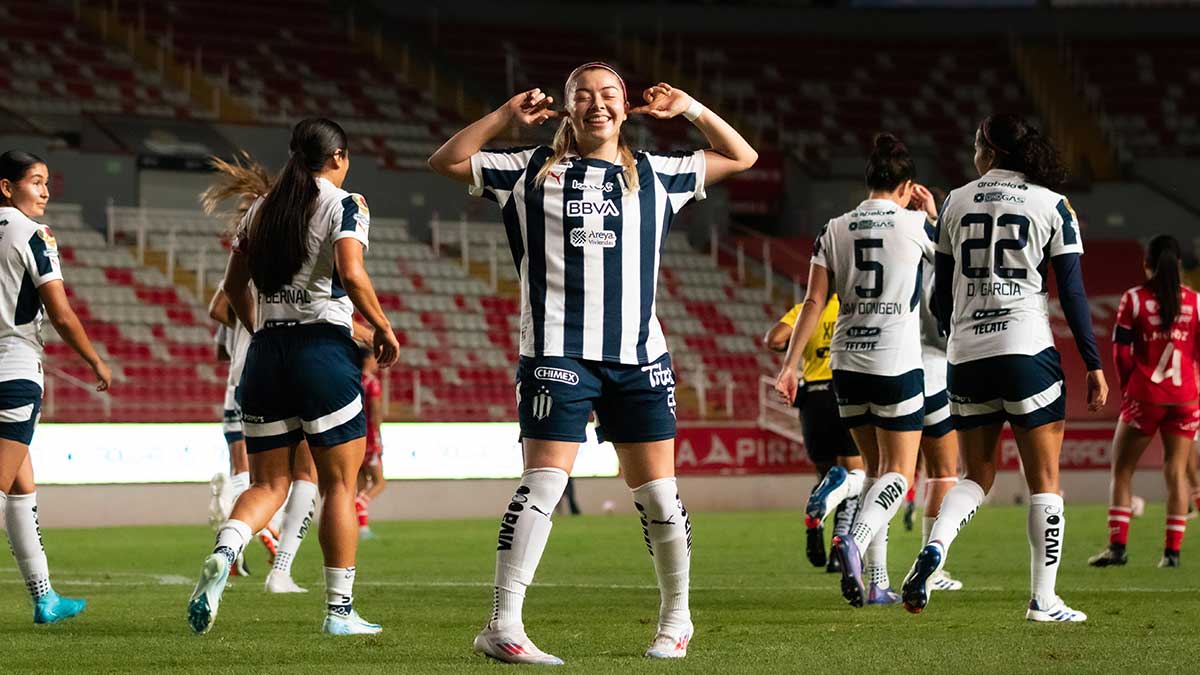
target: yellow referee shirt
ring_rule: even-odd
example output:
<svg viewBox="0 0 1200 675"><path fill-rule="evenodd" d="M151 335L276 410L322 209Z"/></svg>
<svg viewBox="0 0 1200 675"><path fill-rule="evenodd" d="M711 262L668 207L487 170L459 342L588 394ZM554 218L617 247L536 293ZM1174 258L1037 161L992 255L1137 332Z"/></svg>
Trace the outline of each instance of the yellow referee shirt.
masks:
<svg viewBox="0 0 1200 675"><path fill-rule="evenodd" d="M833 294L830 298L820 318L816 329L803 349L801 374L805 382L815 382L828 381L832 379L830 363L830 348L840 304L837 295ZM802 307L799 303L778 321L794 328Z"/></svg>

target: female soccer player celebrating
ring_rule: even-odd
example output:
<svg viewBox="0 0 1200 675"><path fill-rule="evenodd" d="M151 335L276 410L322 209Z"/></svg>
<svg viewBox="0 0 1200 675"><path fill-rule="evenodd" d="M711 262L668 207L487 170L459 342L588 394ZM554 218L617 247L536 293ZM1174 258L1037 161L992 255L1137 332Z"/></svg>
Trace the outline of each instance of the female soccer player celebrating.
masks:
<svg viewBox="0 0 1200 675"><path fill-rule="evenodd" d="M521 607L551 530L550 515L562 495L590 414L595 410L602 435L613 443L642 521L662 592L658 631L646 655L653 657L684 657L693 628L687 603L691 528L674 479L675 383L663 334L654 311L660 252L673 216L688 200L704 198L706 187L753 166L758 155L733 128L686 93L663 82L644 91L646 105L630 108L622 78L608 64L590 63L573 70L565 84L566 111L553 109L553 99L536 89L516 95L504 105L456 134L428 160L436 172L471 185L470 192L499 202L522 285L521 356L517 374L518 407L526 470L500 524L492 618L475 640L475 649L505 662L562 663L534 646L524 632ZM684 114L712 144L707 150L666 154L632 151L620 131L630 113L666 120ZM553 145L498 151L481 151L512 124L536 125L562 117Z"/></svg>
<svg viewBox="0 0 1200 675"><path fill-rule="evenodd" d="M914 183L915 167L906 147L891 134L878 134L865 171L869 197L854 210L828 222L815 242L804 311L792 334L787 355L774 387L788 402L795 399L798 384L797 367L802 346L810 339L832 288L843 301L832 344L833 382L841 417L866 461L868 473L856 518L848 536L835 538L831 552L841 566L843 596L854 606L898 603L898 595L891 589L886 566L887 529L913 479L924 420L924 400L919 306L922 266L933 263L933 243L925 229L927 217L936 217L928 190ZM928 213L906 210L915 197ZM867 553L870 589L864 584L864 549Z"/></svg>
<svg viewBox="0 0 1200 675"><path fill-rule="evenodd" d="M0 504L11 549L34 603L34 623L53 623L84 611L85 600L61 597L52 588L37 516L36 491L29 449L41 404L43 388L43 345L39 332L44 317L48 317L58 334L90 366L97 380L97 391L107 391L112 379L110 369L95 351L67 298L56 241L49 228L33 220L43 216L49 197L47 164L33 154L10 150L0 156Z"/></svg>
<svg viewBox="0 0 1200 675"><path fill-rule="evenodd" d="M348 140L342 128L328 119L301 120L292 131L290 160L265 197L257 199L243 219L223 281L224 290L239 320L253 333L244 368L240 392L252 484L239 498L228 520L218 533L214 550L206 559L188 606L188 622L198 634L210 630L232 564L253 533L261 529L284 502L291 479L289 466L301 440L307 440L316 465L319 488L324 498L319 537L325 560L327 607L323 631L338 635L379 633L381 628L360 618L351 603L358 538L354 510L358 470L364 454L365 425L357 349L351 337L352 312L357 309L374 328L373 341L382 367L390 367L398 358L398 342L378 302L363 263L370 218L364 199L341 188L349 167Z"/></svg>
<svg viewBox="0 0 1200 675"><path fill-rule="evenodd" d="M1087 369L1088 408L1099 411L1106 399L1107 388L1094 338L1080 267L1082 246L1075 216L1066 198L1052 190L1066 177L1054 147L1018 116L998 113L984 120L975 137L975 165L982 177L950 193L939 223L934 305L943 334L948 331L948 389L967 476L946 494L928 540L905 580L902 591L907 610L918 613L926 606L933 578L942 567L952 541L982 503L995 478L997 442L1005 421L1013 427L1031 497L1027 532L1031 551L1031 597L1025 617L1034 621L1085 621L1086 615L1067 606L1056 594L1055 583L1062 552L1065 517L1058 479L1059 456L1064 432L1065 390L1060 362L1050 326L1045 287L1046 264L1053 263L1061 305Z"/></svg>
<svg viewBox="0 0 1200 675"><path fill-rule="evenodd" d="M1113 350L1122 396L1121 415L1114 436L1110 506L1108 518L1110 545L1088 561L1094 567L1127 564L1126 544L1131 514L1131 483L1136 464L1156 432L1161 434L1165 453L1164 470L1168 491L1165 547L1159 567L1178 567L1189 502L1188 462L1200 423L1197 382L1197 360L1200 356L1200 310L1196 292L1180 284L1181 248L1176 238L1162 234L1150 240L1144 263L1147 282L1123 293L1113 333Z"/></svg>

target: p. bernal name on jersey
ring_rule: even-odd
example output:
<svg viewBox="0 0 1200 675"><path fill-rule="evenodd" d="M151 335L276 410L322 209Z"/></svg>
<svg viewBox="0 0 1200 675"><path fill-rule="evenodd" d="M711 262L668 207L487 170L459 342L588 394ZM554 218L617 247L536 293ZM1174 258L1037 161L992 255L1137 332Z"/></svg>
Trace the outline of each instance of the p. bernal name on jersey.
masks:
<svg viewBox="0 0 1200 675"><path fill-rule="evenodd" d="M1022 289L1018 283L1009 281L983 281L970 283L966 288L968 297L1007 296L1022 296Z"/></svg>
<svg viewBox="0 0 1200 675"><path fill-rule="evenodd" d="M268 295L260 294L260 302L267 304L309 304L313 302L311 293L305 289L291 289L285 288Z"/></svg>

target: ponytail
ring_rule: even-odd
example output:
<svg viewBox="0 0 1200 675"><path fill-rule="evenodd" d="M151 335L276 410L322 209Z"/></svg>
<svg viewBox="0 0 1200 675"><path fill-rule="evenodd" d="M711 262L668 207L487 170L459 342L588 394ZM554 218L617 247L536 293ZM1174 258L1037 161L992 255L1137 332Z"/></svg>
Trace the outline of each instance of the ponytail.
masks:
<svg viewBox="0 0 1200 675"><path fill-rule="evenodd" d="M260 207L256 221L249 224L245 249L253 282L261 293L269 295L289 284L308 258L308 227L320 191L314 177L336 153L346 151L348 143L344 130L334 122L323 118L312 118L301 121L294 127L290 144L291 156Z"/></svg>
<svg viewBox="0 0 1200 675"><path fill-rule="evenodd" d="M865 172L865 181L870 190L890 191L894 190L908 180L913 180L916 176L915 164L906 145L891 133L879 133L874 137L872 149Z"/></svg>
<svg viewBox="0 0 1200 675"><path fill-rule="evenodd" d="M270 191L274 181L265 168L251 157L247 151L241 149L231 163L215 156L209 159L216 174L213 183L198 197L203 210L209 216L218 215L220 205L228 199L238 199L236 211L223 215L229 222L229 233L232 234L256 199L266 196Z"/></svg>
<svg viewBox="0 0 1200 675"><path fill-rule="evenodd" d="M1169 235L1158 235L1151 240L1147 248L1146 265L1151 271L1151 276L1146 285L1152 290L1159 305L1159 315L1162 321L1162 329L1169 332L1180 312L1180 290L1181 286L1180 271L1181 249L1178 239Z"/></svg>
<svg viewBox="0 0 1200 675"><path fill-rule="evenodd" d="M1048 138L1018 115L1007 113L990 115L980 124L980 133L985 143L997 156L993 168L1015 171L1024 174L1027 180L1038 185L1053 189L1063 185L1067 176L1067 169L1063 164L1057 150Z"/></svg>

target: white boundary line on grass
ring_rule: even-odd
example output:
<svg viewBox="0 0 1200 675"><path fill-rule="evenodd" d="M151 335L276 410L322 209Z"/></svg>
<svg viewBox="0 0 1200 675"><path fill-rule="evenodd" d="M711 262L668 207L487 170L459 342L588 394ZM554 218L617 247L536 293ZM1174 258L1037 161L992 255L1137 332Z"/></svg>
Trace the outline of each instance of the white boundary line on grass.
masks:
<svg viewBox="0 0 1200 675"><path fill-rule="evenodd" d="M105 577L119 577L123 579L81 578L55 578L56 582L65 585L104 587L191 586L194 582L191 578L176 574L163 574L128 572L104 573ZM368 581L356 582L359 587L432 589L439 588L490 588L494 584L484 581ZM698 592L758 591L762 592L813 591L836 591L836 584L790 585L778 586L714 585L692 586L690 590ZM1059 590L1067 592L1142 593L1200 593L1200 587L1172 588L1125 587L1115 588L1068 586ZM656 591L659 587L648 584L600 584L544 582L536 583L535 587L588 590L637 590ZM963 591L993 593L1016 592L1022 589L991 586L967 586ZM0 584L24 584L20 579L0 579ZM259 579L251 578L246 580L257 584Z"/></svg>

